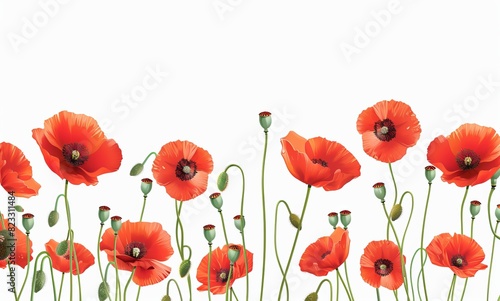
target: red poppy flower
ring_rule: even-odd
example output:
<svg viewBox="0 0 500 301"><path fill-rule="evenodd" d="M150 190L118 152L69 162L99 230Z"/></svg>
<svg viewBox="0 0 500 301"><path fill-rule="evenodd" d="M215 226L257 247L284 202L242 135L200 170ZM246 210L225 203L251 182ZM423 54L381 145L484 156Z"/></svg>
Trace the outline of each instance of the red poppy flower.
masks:
<svg viewBox="0 0 500 301"><path fill-rule="evenodd" d="M170 274L171 268L161 263L161 261L165 261L171 257L174 252L171 243L171 236L163 229L161 224L156 222L135 222L125 221L118 232L116 247L118 269L129 271L135 270L132 281L140 286L145 286L155 284L163 280ZM114 262L114 232L111 227L104 232L100 245L100 250L105 251L110 262Z"/></svg>
<svg viewBox="0 0 500 301"><path fill-rule="evenodd" d="M339 227L338 226L330 236L328 236L319 238L316 242L308 246L301 257L299 264L301 271L308 272L317 276L326 276L331 271L335 270L343 264L347 258L349 253L350 239L347 231Z"/></svg>
<svg viewBox="0 0 500 301"><path fill-rule="evenodd" d="M0 178L2 187L8 192L14 192L14 196L28 198L37 195L41 186L32 177L32 169L30 163L26 158L21 150L12 144L3 141L0 145Z"/></svg>
<svg viewBox="0 0 500 301"><path fill-rule="evenodd" d="M69 245L68 250L65 254L61 256L56 254L56 249L59 243L52 239L45 244L45 248L49 255L52 261L53 268L63 273L70 273L69 250ZM78 270L81 275L84 271L95 263L95 259L91 252L82 245L78 243L74 243L74 248L76 252L76 257L78 260ZM73 255L72 260L72 275L78 275L75 257Z"/></svg>
<svg viewBox="0 0 500 301"><path fill-rule="evenodd" d="M360 175L360 165L354 156L341 144L324 138L318 137L307 140L291 130L286 137L281 138L282 150L282 154L289 172L300 181L312 186L321 187L327 191L340 189L347 183Z"/></svg>
<svg viewBox="0 0 500 301"><path fill-rule="evenodd" d="M45 161L51 170L60 177L76 185L84 183L87 185L96 185L98 182L97 176L116 171L121 166L122 154L121 150L113 139L107 139L94 118L84 115L63 111L44 121L44 129L37 128L32 130L33 136L41 150Z"/></svg>
<svg viewBox="0 0 500 301"><path fill-rule="evenodd" d="M493 128L482 126L475 124L463 124L456 130L447 137L440 136L436 138L429 144L428 148L427 159L443 172L441 179L449 183L453 183L460 187L471 186L483 183L491 178L500 167L500 137Z"/></svg>
<svg viewBox="0 0 500 301"><path fill-rule="evenodd" d="M26 244L27 240L27 236L21 230L14 226L15 244L15 258L7 258L3 260L0 260L0 268L5 268L9 259L11 263L24 268L27 264L28 260L27 251L27 246ZM3 219L3 214L0 217L0 224L3 220L3 225L0 225L0 230L5 229L9 233L6 235L4 235L0 232L0 250L7 247L7 250L10 250L10 243L9 238L13 238L10 235L12 228L12 224L9 225L8 219ZM30 247L30 262L33 258L32 253L33 253L32 246L32 242L29 238L28 240ZM6 234L5 232L2 233Z"/></svg>
<svg viewBox="0 0 500 301"><path fill-rule="evenodd" d="M454 234L453 237L448 233L444 233L434 237L426 250L430 260L434 265L451 268L452 272L461 278L465 278L474 276L478 270L486 269L487 265L481 263L485 258L485 254L479 244L473 239L465 235L458 234Z"/></svg>
<svg viewBox="0 0 500 301"><path fill-rule="evenodd" d="M213 171L213 163L211 155L205 150L188 141L178 141L166 143L161 149L154 161L152 169L153 175L159 185L164 186L169 196L176 200L183 201L190 200L200 195L207 190L208 176Z"/></svg>
<svg viewBox="0 0 500 301"><path fill-rule="evenodd" d="M394 242L387 240L380 241L373 241L369 243L365 249L360 261L361 267L361 275L364 281L375 288L382 286L390 290L397 290L403 283L403 279L400 255L398 246Z"/></svg>
<svg viewBox="0 0 500 301"><path fill-rule="evenodd" d="M210 275L208 275L208 254L203 257L197 269L197 273L196 277L199 282L203 284L196 288L200 291L207 291L208 287L208 277L210 277L210 291L214 294L221 294L225 293L226 285L229 276L230 266L230 262L227 255L229 247L228 245L224 245L221 250L220 246L212 251L211 256ZM230 288L236 279L244 277L246 275L245 262L243 252L243 246L238 245L241 251L240 255L234 264L229 286ZM252 271L253 265L253 253L247 250L248 268L248 272Z"/></svg>
<svg viewBox="0 0 500 301"><path fill-rule="evenodd" d="M359 115L357 122L357 131L362 134L363 148L368 155L381 162L390 163L399 160L405 155L408 148L414 146L420 137L421 130L419 122L409 105L402 102L393 100L388 101L384 100L377 103L373 106L366 109Z"/></svg>

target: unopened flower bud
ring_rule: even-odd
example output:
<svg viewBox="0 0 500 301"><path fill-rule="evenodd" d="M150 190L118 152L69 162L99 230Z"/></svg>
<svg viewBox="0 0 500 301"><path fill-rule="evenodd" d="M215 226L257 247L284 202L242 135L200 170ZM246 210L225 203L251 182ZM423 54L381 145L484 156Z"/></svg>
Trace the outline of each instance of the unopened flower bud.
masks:
<svg viewBox="0 0 500 301"><path fill-rule="evenodd" d="M67 240L64 240L59 243L56 248L56 254L60 256L62 256L68 253L69 243Z"/></svg>
<svg viewBox="0 0 500 301"><path fill-rule="evenodd" d="M339 221L338 213L334 212L332 212L328 214L328 219L330 224L331 224L335 229Z"/></svg>
<svg viewBox="0 0 500 301"><path fill-rule="evenodd" d="M240 231L244 231L243 230L245 226L245 221L244 217L240 215L237 215L233 217L235 227Z"/></svg>
<svg viewBox="0 0 500 301"><path fill-rule="evenodd" d="M384 201L386 195L386 191L385 184L381 182L379 182L373 185L375 196L382 201Z"/></svg>
<svg viewBox="0 0 500 301"><path fill-rule="evenodd" d="M106 282L101 282L98 288L98 295L99 301L103 301L107 299L109 294L110 288L109 289L109 284Z"/></svg>
<svg viewBox="0 0 500 301"><path fill-rule="evenodd" d="M233 264L236 262L240 255L240 247L237 245L230 245L228 248L228 259L229 259L231 264Z"/></svg>
<svg viewBox="0 0 500 301"><path fill-rule="evenodd" d="M401 204L395 204L392 208L390 214L391 220L394 221L398 219L401 216L403 209Z"/></svg>
<svg viewBox="0 0 500 301"><path fill-rule="evenodd" d="M289 219L292 225L297 229L301 230L301 221L298 215L292 213L289 215Z"/></svg>
<svg viewBox="0 0 500 301"><path fill-rule="evenodd" d="M145 197L146 196L147 196L152 189L152 185L153 181L151 179L147 178L143 178L141 181L141 190Z"/></svg>
<svg viewBox="0 0 500 301"><path fill-rule="evenodd" d="M35 280L34 292L36 293L40 291L44 286L46 281L46 276L43 270L37 270L35 274L36 279Z"/></svg>
<svg viewBox="0 0 500 301"><path fill-rule="evenodd" d="M18 212L24 212L24 208L20 205L15 205L14 207L17 213Z"/></svg>
<svg viewBox="0 0 500 301"><path fill-rule="evenodd" d="M429 183L433 183L432 182L436 175L436 167L431 165L425 167L425 176Z"/></svg>
<svg viewBox="0 0 500 301"><path fill-rule="evenodd" d="M497 221L500 221L500 204L498 204L496 209L495 210L495 215L497 219Z"/></svg>
<svg viewBox="0 0 500 301"><path fill-rule="evenodd" d="M34 215L30 213L27 213L22 215L22 223L24 228L28 234L33 227L34 225Z"/></svg>
<svg viewBox="0 0 500 301"><path fill-rule="evenodd" d="M271 113L266 111L262 111L264 112L259 113L259 120L260 124L266 132L271 125L272 123Z"/></svg>
<svg viewBox="0 0 500 301"><path fill-rule="evenodd" d="M216 235L215 228L215 226L210 224L203 226L204 231L204 235L208 242L211 244L214 239Z"/></svg>
<svg viewBox="0 0 500 301"><path fill-rule="evenodd" d="M111 224L112 228L116 234L120 229L122 224L122 218L119 216L115 216L111 217Z"/></svg>
<svg viewBox="0 0 500 301"><path fill-rule="evenodd" d="M472 200L470 204L470 211L471 215L473 218L478 215L480 211L480 207L481 203L478 201L476 200Z"/></svg>
<svg viewBox="0 0 500 301"><path fill-rule="evenodd" d="M169 295L166 295L162 297L161 301L171 301L171 299Z"/></svg>
<svg viewBox="0 0 500 301"><path fill-rule="evenodd" d="M497 180L500 176L500 169L498 169L492 177L491 180L491 185L492 187L496 187L497 181Z"/></svg>
<svg viewBox="0 0 500 301"><path fill-rule="evenodd" d="M214 193L212 193L209 197L211 203L215 208L220 210L221 209L223 204L223 200L221 194L218 192Z"/></svg>
<svg viewBox="0 0 500 301"><path fill-rule="evenodd" d="M340 211L340 220L345 229L346 228L347 228L351 221L351 212L348 210L344 210Z"/></svg>
<svg viewBox="0 0 500 301"><path fill-rule="evenodd" d="M110 208L107 206L100 206L99 208L98 215L101 222L102 223L106 222L109 218L110 212Z"/></svg>
<svg viewBox="0 0 500 301"><path fill-rule="evenodd" d="M228 176L227 172L224 171L220 173L217 180L217 186L220 191L224 191L227 188L229 176Z"/></svg>
<svg viewBox="0 0 500 301"><path fill-rule="evenodd" d="M142 163L138 163L134 165L130 171L130 176L136 176L140 174L143 170L144 169L144 165Z"/></svg>
<svg viewBox="0 0 500 301"><path fill-rule="evenodd" d="M318 294L315 292L311 293L305 298L305 301L317 301L318 299Z"/></svg>
<svg viewBox="0 0 500 301"><path fill-rule="evenodd" d="M179 274L182 278L186 276L189 272L191 265L191 261L189 260L186 260L182 261L179 267Z"/></svg>
<svg viewBox="0 0 500 301"><path fill-rule="evenodd" d="M57 224L57 223L59 219L59 215L58 211L54 210L50 212L48 218L48 223L49 227L52 227Z"/></svg>

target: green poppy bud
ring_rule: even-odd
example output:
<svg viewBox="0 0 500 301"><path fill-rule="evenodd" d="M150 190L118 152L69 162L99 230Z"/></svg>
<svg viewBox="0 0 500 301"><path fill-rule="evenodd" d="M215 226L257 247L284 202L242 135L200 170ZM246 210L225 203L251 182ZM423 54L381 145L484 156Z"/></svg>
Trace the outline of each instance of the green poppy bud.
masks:
<svg viewBox="0 0 500 301"><path fill-rule="evenodd" d="M191 265L191 261L189 260L186 260L182 261L179 267L179 273L181 277L185 277L189 272Z"/></svg>
<svg viewBox="0 0 500 301"><path fill-rule="evenodd" d="M134 165L130 171L130 176L136 176L140 174L143 170L144 169L144 165L141 163L136 163L138 164Z"/></svg>
<svg viewBox="0 0 500 301"><path fill-rule="evenodd" d="M35 274L36 279L35 280L34 292L36 293L40 291L44 286L46 281L46 276L43 270L38 270Z"/></svg>
<svg viewBox="0 0 500 301"><path fill-rule="evenodd" d="M59 212L54 210L50 212L48 218L48 223L49 227L52 227L57 224L57 223L59 219Z"/></svg>
<svg viewBox="0 0 500 301"><path fill-rule="evenodd" d="M301 230L301 221L298 215L291 213L289 217L289 219L292 225L297 229Z"/></svg>
<svg viewBox="0 0 500 301"><path fill-rule="evenodd" d="M220 173L217 180L217 186L220 191L224 191L227 188L229 176L228 176L227 172L224 171Z"/></svg>
<svg viewBox="0 0 500 301"><path fill-rule="evenodd" d="M390 214L391 220L394 221L398 219L401 216L403 209L401 204L395 204L392 208Z"/></svg>

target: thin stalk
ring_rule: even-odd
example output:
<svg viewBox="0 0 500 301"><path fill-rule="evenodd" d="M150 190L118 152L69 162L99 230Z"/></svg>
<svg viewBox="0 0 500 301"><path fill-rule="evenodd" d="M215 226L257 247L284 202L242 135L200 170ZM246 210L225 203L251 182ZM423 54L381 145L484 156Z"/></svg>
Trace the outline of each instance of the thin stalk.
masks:
<svg viewBox="0 0 500 301"><path fill-rule="evenodd" d="M347 296L350 301L353 301L352 296L351 296L347 287L338 269L336 269L337 274L345 290Z"/></svg>
<svg viewBox="0 0 500 301"><path fill-rule="evenodd" d="M26 245L27 263L27 268L25 278L24 278L22 286L17 297L19 299L20 299L24 288L29 274L31 260L30 259L30 253L29 234L29 230L26 234ZM36 271L35 272L36 274Z"/></svg>
<svg viewBox="0 0 500 301"><path fill-rule="evenodd" d="M461 232L462 236L464 234L463 225L463 214L464 208L466 197L468 193L469 187L471 186L466 186L465 192L463 198L460 211L460 218L461 228Z"/></svg>
<svg viewBox="0 0 500 301"><path fill-rule="evenodd" d="M134 275L136 268L137 267L134 267L130 276L126 284L124 290L124 295L123 293L124 299L124 301L126 301L127 294L127 290L130 283Z"/></svg>
<svg viewBox="0 0 500 301"><path fill-rule="evenodd" d="M494 253L495 249L496 237L493 237L492 247L491 251L491 255L489 267L487 286L487 301L489 301L490 290L491 276L493 266L493 262L495 251ZM497 220L496 225L494 230L494 234L496 234L500 221Z"/></svg>
<svg viewBox="0 0 500 301"><path fill-rule="evenodd" d="M210 242L207 244L209 245L208 262L208 269L207 273L208 277L207 282L208 290L207 288L208 296L209 301L211 300L211 290L210 292L211 284L210 276L211 274L211 259L212 247L212 243Z"/></svg>
<svg viewBox="0 0 500 301"><path fill-rule="evenodd" d="M423 250L424 250L423 246L425 227L430 196L431 192L432 182L428 182L428 189L423 219L422 226L421 234L420 247L420 252L421 272L425 299L428 300L427 290L426 285L424 267ZM417 288L419 287L418 285Z"/></svg>
<svg viewBox="0 0 500 301"><path fill-rule="evenodd" d="M141 212L140 219L139 221L141 222L143 218L143 215L145 210L147 195L144 195L143 198L143 203Z"/></svg>
<svg viewBox="0 0 500 301"><path fill-rule="evenodd" d="M267 150L268 138L268 130L264 130L265 139L262 164L261 183L261 194L262 202L263 224L263 249L262 254L263 258L261 278L260 299L261 300L263 299L263 295L265 278L266 256L266 240L267 240L266 236L267 232L266 221L266 215L265 192L265 183L264 179L265 173L265 166Z"/></svg>
<svg viewBox="0 0 500 301"><path fill-rule="evenodd" d="M278 211L280 204L284 204L287 210L289 215L291 214L291 211L288 205L285 200L280 200L276 205L275 213L274 226L274 234L273 238L275 254L278 265L282 275L284 278L284 272L278 252L277 241L276 239L277 235L277 225ZM288 299L289 293L288 282L287 282L285 277L285 288Z"/></svg>
<svg viewBox="0 0 500 301"><path fill-rule="evenodd" d="M447 300L450 301L450 300L452 301L453 299L455 283L456 283L456 274L454 274L452 280L452 281L450 285L450 289ZM451 300L450 298L451 296Z"/></svg>
<svg viewBox="0 0 500 301"><path fill-rule="evenodd" d="M330 300L332 300L333 296L333 291L332 284L329 279L323 279L319 284L315 292L317 293L315 294L318 294L323 284L323 283L327 282L329 284L330 292Z"/></svg>
<svg viewBox="0 0 500 301"><path fill-rule="evenodd" d="M222 209L218 209L219 214L221 219L223 231L226 245L228 245L228 240L226 230L225 224L223 216Z"/></svg>

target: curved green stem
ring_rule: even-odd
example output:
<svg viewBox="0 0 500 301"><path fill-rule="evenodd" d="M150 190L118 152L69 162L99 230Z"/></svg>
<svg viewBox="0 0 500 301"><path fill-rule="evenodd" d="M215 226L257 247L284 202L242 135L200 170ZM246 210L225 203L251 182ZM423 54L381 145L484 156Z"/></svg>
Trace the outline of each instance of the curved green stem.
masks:
<svg viewBox="0 0 500 301"><path fill-rule="evenodd" d="M139 286L137 291L136 300L137 301L139 300L139 298L141 290L141 286Z"/></svg>
<svg viewBox="0 0 500 301"><path fill-rule="evenodd" d="M141 212L140 219L139 221L141 222L143 218L143 215L145 210L147 195L144 195L143 198L143 203Z"/></svg>
<svg viewBox="0 0 500 301"><path fill-rule="evenodd" d="M180 300L183 301L183 299L180 288L176 280L174 279L169 279L169 282L168 280L167 285L166 294L169 295L169 291L170 283L172 282L176 285L178 293L180 297Z"/></svg>
<svg viewBox="0 0 500 301"><path fill-rule="evenodd" d="M447 300L453 301L454 290L456 281L456 274L454 274L452 280L450 287L450 289Z"/></svg>
<svg viewBox="0 0 500 301"><path fill-rule="evenodd" d="M423 251L422 253L423 247L423 246L425 227L427 214L431 191L432 183L433 182L428 182L428 190L426 200L422 225L421 235L420 246L420 254L421 270L422 280L424 291L424 295L426 300L428 300L427 290L426 285L424 268ZM419 286L417 286L418 290Z"/></svg>
<svg viewBox="0 0 500 301"><path fill-rule="evenodd" d="M130 283L134 275L136 268L135 266L132 270L131 274L125 286L123 295L124 299L124 301L126 301L127 294L127 290Z"/></svg>
<svg viewBox="0 0 500 301"><path fill-rule="evenodd" d="M464 234L463 225L463 214L464 208L466 197L468 193L469 187L471 186L466 186L465 192L463 198L460 211L460 218L461 228L461 232L462 236Z"/></svg>
<svg viewBox="0 0 500 301"><path fill-rule="evenodd" d="M57 211L58 203L60 198L65 196L65 194L59 194L56 199L54 210L55 211Z"/></svg>
<svg viewBox="0 0 500 301"><path fill-rule="evenodd" d="M102 269L101 261L100 256L100 239L102 235L102 232L104 224L102 221L100 224L100 228L98 236L97 245L97 258L98 266L102 282L103 282L106 288L107 288L107 283L105 280L104 275ZM110 294L109 290L107 289L106 291L108 299L111 301L112 300Z"/></svg>
<svg viewBox="0 0 500 301"><path fill-rule="evenodd" d="M33 301L35 286L37 272L38 262L39 258L43 256L40 270L43 270L43 264L45 259L48 259L50 269L52 284L54 301L56 301L57 297L56 293L56 289L53 272L52 261L49 254L45 251L41 251L37 256L35 260L34 273L33 271L32 286L31 291L30 300Z"/></svg>
<svg viewBox="0 0 500 301"><path fill-rule="evenodd" d="M142 165L146 165L145 164L149 158L150 156L155 155L156 158L157 154L156 152L152 152L150 153L149 153L147 157L146 157L142 163Z"/></svg>
<svg viewBox="0 0 500 301"><path fill-rule="evenodd" d="M29 236L29 232L27 232L26 235L26 244L27 264L27 269L26 274L24 278L23 283L20 290L18 295L17 298L20 299L24 288L29 274L31 260L30 259L30 249Z"/></svg>
<svg viewBox="0 0 500 301"><path fill-rule="evenodd" d="M186 260L185 259L184 248L186 247L190 248L184 244L184 230L180 216L182 208L183 202L181 201L177 201L176 199L175 203L176 215L176 241L177 245L181 258L182 261ZM188 300L192 300L192 296L191 279L189 274L188 273L187 278L188 287L190 299ZM180 202L179 206L178 202ZM191 257L191 253L190 251L190 255Z"/></svg>
<svg viewBox="0 0 500 301"><path fill-rule="evenodd" d="M65 273L62 273L60 284L58 299L58 301L60 301L62 293L62 288L63 286Z"/></svg>
<svg viewBox="0 0 500 301"><path fill-rule="evenodd" d="M265 278L266 256L266 243L267 239L266 237L267 233L266 218L266 214L265 191L265 183L264 179L265 173L265 166L267 150L268 138L268 130L264 130L265 138L263 156L262 164L261 183L261 194L262 202L263 224L263 249L262 254L263 258L261 278L260 299L261 300L263 299L263 295Z"/></svg>
<svg viewBox="0 0 500 301"><path fill-rule="evenodd" d="M425 252L425 260L424 258L421 262L420 269L417 279L417 290L419 298L419 300L422 300L419 284L421 275L422 275L423 267L427 259L427 254L424 248L418 248L414 253L411 260L410 267L410 283L412 294L413 300L415 300L413 282L413 263L416 255L419 253L421 257L422 257ZM428 300L427 296L426 295L426 300Z"/></svg>
<svg viewBox="0 0 500 301"><path fill-rule="evenodd" d="M345 262L344 260L344 264L343 262L345 272L347 285L349 290L349 292L353 300L354 300L354 298L350 283L348 273L347 262L347 258Z"/></svg>
<svg viewBox="0 0 500 301"><path fill-rule="evenodd" d="M332 300L333 296L333 289L332 284L329 279L323 279L319 284L315 292L317 293L315 294L318 294L323 284L323 283L327 282L329 284L330 290L330 300Z"/></svg>
<svg viewBox="0 0 500 301"><path fill-rule="evenodd" d="M228 281L226 281L225 296L225 300L228 301L229 293L228 294L229 290L229 285L231 281L230 280L232 276L233 269L234 267L232 262L230 265L230 269L228 275Z"/></svg>
<svg viewBox="0 0 500 301"><path fill-rule="evenodd" d="M353 301L353 299L349 292L349 291L340 273L338 269L336 269L337 275L339 278L345 290L347 296L350 301Z"/></svg>
<svg viewBox="0 0 500 301"><path fill-rule="evenodd" d="M487 207L488 213L488 219L491 232L496 239L500 239L500 236L496 234L496 230L493 230L493 228L491 216L491 202L492 196L496 186L491 186L490 192L488 198L488 203Z"/></svg>
<svg viewBox="0 0 500 301"><path fill-rule="evenodd" d="M218 209L219 214L221 219L223 231L224 236L226 245L230 244L228 242L228 240L226 230L225 224L223 216L222 209Z"/></svg>
<svg viewBox="0 0 500 301"><path fill-rule="evenodd" d="M493 237L492 247L491 251L491 255L489 267L487 286L487 292L486 297L487 295L487 301L489 301L490 289L491 275L493 266L493 262L495 251L495 249L496 237ZM497 220L496 225L494 231L495 236L498 228L500 221Z"/></svg>
<svg viewBox="0 0 500 301"><path fill-rule="evenodd" d="M282 292L286 276L289 269L290 265L293 255L297 242L299 234L302 228L303 222L303 218L304 218L307 205L311 189L311 185L308 185L305 199L302 211L300 218L300 226L297 228L294 240L288 260L283 276L281 283L278 298L279 300L281 297Z"/></svg>
<svg viewBox="0 0 500 301"><path fill-rule="evenodd" d="M288 205L284 200L280 200L276 205L275 213L274 226L274 235L273 237L275 254L278 265L282 275L284 278L284 272L278 252L277 241L276 239L277 235L277 223L279 204L284 204L287 210L289 215L291 215L291 211ZM285 288L288 299L289 293L288 282L287 282L285 277Z"/></svg>
<svg viewBox="0 0 500 301"><path fill-rule="evenodd" d="M394 200L392 206L392 207L396 204L398 197L398 190L397 185L393 171L391 163L388 163L390 173L394 188ZM389 238L390 226L388 222L386 225L386 239L389 240Z"/></svg>

